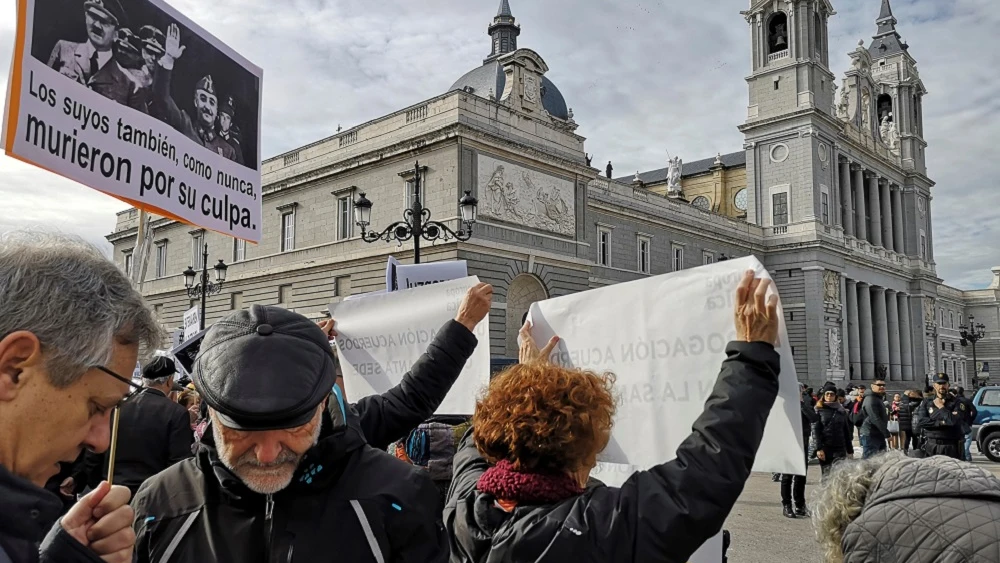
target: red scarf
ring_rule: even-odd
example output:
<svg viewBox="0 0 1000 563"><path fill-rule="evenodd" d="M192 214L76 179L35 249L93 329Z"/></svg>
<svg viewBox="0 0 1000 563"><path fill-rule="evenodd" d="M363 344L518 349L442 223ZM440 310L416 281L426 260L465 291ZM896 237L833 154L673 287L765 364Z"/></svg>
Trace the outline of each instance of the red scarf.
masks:
<svg viewBox="0 0 1000 563"><path fill-rule="evenodd" d="M518 504L552 504L581 494L585 491L567 474L549 474L522 472L514 470L510 462L502 460L482 474L477 484L477 489L495 497L501 507L508 511Z"/></svg>

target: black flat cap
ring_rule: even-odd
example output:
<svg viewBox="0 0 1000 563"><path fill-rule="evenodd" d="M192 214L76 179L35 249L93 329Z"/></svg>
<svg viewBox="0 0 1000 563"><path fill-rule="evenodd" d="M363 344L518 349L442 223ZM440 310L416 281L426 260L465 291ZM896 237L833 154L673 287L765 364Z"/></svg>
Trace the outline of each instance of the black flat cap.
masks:
<svg viewBox="0 0 1000 563"><path fill-rule="evenodd" d="M216 413L225 426L239 430L256 431L293 428L306 424L314 417L317 407L330 393L335 381L334 363L328 339L318 325L303 316L278 307L254 305L251 309L234 313L211 327L205 337L195 362L192 378L203 399Z"/></svg>

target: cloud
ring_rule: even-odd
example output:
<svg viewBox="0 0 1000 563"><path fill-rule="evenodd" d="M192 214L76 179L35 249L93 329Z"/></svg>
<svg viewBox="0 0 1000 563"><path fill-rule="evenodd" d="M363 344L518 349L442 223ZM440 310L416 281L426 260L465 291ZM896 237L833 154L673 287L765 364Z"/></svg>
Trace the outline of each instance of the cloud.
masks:
<svg viewBox="0 0 1000 563"><path fill-rule="evenodd" d="M549 78L559 87L572 109L599 169L610 159L621 175L665 166L667 150L691 161L741 149L743 139L736 127L746 119L747 90L744 78L749 72L749 28L738 11L747 7L747 0L719 0L714 2L575 0L511 1L522 30L518 45L540 52L550 67ZM500 0L444 0L364 2L360 0L215 0L176 0L171 4L264 69L262 154L267 158L333 134L339 124L347 129L442 93L462 74L480 64L491 48L485 31ZM1000 23L991 0L897 0L893 6L900 32L908 42L930 94L924 103L929 174L934 180L934 245L939 277L961 288L983 287L990 282L989 267L1000 262L1000 221L995 220L1000 194L992 185L1000 173L993 137L1000 128L1000 79L993 70L1000 43L995 31ZM0 230L44 223L100 242L113 228L116 212L125 206L104 195L5 158L0 158ZM838 76L849 66L846 53L874 34L878 3L871 0L837 0L830 28L832 68ZM10 61L15 13L8 9L0 18L0 64Z"/></svg>

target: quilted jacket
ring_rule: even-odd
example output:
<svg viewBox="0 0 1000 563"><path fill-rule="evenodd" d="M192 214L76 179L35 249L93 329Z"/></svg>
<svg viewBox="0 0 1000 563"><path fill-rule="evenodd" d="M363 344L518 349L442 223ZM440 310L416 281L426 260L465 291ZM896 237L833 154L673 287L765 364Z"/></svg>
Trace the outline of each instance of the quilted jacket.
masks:
<svg viewBox="0 0 1000 563"><path fill-rule="evenodd" d="M923 459L906 458L886 465L878 471L861 513L846 529L843 538L844 563L995 563L1000 561L1000 479L971 464L940 456Z"/></svg>

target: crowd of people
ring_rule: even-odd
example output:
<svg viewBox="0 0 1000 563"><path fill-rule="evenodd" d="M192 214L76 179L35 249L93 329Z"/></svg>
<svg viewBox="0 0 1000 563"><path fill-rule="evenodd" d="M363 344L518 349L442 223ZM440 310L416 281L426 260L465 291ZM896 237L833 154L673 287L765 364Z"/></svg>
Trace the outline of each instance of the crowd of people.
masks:
<svg viewBox="0 0 1000 563"><path fill-rule="evenodd" d="M337 334L335 320L318 324L281 307L254 305L214 324L204 337L191 376L193 389L177 386L172 360L145 357L163 338L147 304L121 271L92 247L73 238L36 233L0 235L0 499L0 562L154 562L255 561L447 562L644 561L684 562L708 539L718 534L746 484L779 388L778 301L766 297L770 281L746 272L735 295L736 341L729 343L712 393L674 459L633 475L618 489L591 478L598 455L609 442L617 408L613 374L560 367L546 361L558 338L538 347L527 324L521 331L520 362L493 376L470 417L457 422L432 418L478 343L473 331L491 309L494 288L484 283L470 289L453 320L444 325L401 383L384 394L349 401L329 340ZM815 402L803 400L803 427L816 435L816 453L828 477L812 512L825 561L937 561L932 554L972 554L984 561L1000 561L1000 481L979 468L942 455L915 460L893 452L850 462L854 424L835 387L827 386ZM975 532L953 524L938 534L905 534L887 522L910 503L927 508L912 526L935 527L955 509L980 517ZM938 383L938 395L919 407L928 453L942 453L931 431L946 428L954 402ZM119 430L111 485L102 477L109 466L111 411L118 408ZM796 512L808 514L795 476L789 476ZM142 355L142 387L126 378ZM956 477L943 486L935 475Z"/></svg>

